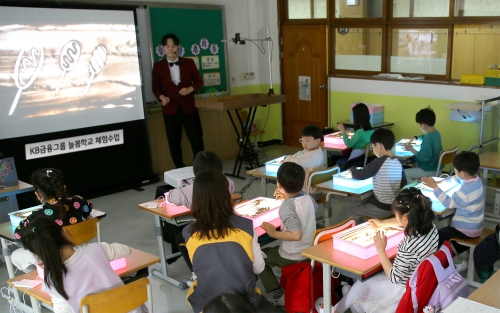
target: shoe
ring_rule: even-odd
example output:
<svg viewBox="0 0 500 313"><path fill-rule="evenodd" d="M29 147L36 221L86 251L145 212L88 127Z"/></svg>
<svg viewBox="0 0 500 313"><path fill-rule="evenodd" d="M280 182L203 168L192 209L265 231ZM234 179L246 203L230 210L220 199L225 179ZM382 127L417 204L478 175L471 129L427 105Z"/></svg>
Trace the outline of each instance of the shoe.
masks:
<svg viewBox="0 0 500 313"><path fill-rule="evenodd" d="M347 285L347 284L343 286L342 289L342 295L345 296L346 296L347 292L348 293L352 286L351 285Z"/></svg>
<svg viewBox="0 0 500 313"><path fill-rule="evenodd" d="M284 291L281 287L273 292L272 300L271 301L273 305L278 306L283 306L285 305L284 298Z"/></svg>
<svg viewBox="0 0 500 313"><path fill-rule="evenodd" d="M192 275L190 279L186 281L186 283L190 288L193 284L193 283L197 278L197 277L193 271L192 274Z"/></svg>
<svg viewBox="0 0 500 313"><path fill-rule="evenodd" d="M456 271L459 272L466 270L468 267L468 260L463 260L461 264L455 265L456 267Z"/></svg>

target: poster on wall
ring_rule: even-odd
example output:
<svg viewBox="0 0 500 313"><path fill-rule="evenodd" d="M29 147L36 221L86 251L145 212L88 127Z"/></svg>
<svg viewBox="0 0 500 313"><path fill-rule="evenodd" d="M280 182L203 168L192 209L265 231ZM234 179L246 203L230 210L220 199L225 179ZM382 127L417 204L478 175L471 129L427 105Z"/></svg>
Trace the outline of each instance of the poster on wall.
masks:
<svg viewBox="0 0 500 313"><path fill-rule="evenodd" d="M204 87L205 86L216 86L221 84L221 79L219 71L214 73L207 73L203 74Z"/></svg>
<svg viewBox="0 0 500 313"><path fill-rule="evenodd" d="M192 59L194 62L199 72L200 69L199 60L200 59L196 56L192 57L184 57L187 58Z"/></svg>
<svg viewBox="0 0 500 313"><path fill-rule="evenodd" d="M311 80L309 76L299 76L299 100L302 100L311 101L311 91L310 82Z"/></svg>
<svg viewBox="0 0 500 313"><path fill-rule="evenodd" d="M202 68L205 69L219 69L219 57L217 56L202 56Z"/></svg>

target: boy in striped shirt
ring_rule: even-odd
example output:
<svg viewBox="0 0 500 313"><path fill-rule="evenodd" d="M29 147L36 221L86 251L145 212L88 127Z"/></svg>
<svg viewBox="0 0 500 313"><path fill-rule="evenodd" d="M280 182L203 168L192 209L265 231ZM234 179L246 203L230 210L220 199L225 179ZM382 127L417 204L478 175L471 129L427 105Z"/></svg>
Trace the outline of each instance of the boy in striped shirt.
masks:
<svg viewBox="0 0 500 313"><path fill-rule="evenodd" d="M374 196L371 201L354 207L349 210L349 214L353 217L357 224L362 222L362 217L367 216L373 218L386 218L394 215L391 209L392 200L394 200L402 187L406 185L406 180L405 173L401 164L397 159L393 158L390 152L395 143L395 136L392 131L384 128L379 128L374 131L370 139L372 149L377 158L368 164L365 168L359 169L353 167L349 169L352 173L352 178L362 180L373 177L373 188Z"/></svg>
<svg viewBox="0 0 500 313"><path fill-rule="evenodd" d="M455 156L453 160L453 165L456 175L448 178L445 180L454 180L461 185L460 189L451 196L446 195L439 187L439 183L436 183L433 178L422 178L422 182L434 189L434 194L446 208L456 208L456 210L450 226L439 229L439 247L445 241L454 237L463 238L474 238L479 236L483 232L484 214L485 209L484 200L483 185L481 180L477 174L480 165L480 161L479 157L476 153L463 151ZM457 271L461 271L467 269L468 265L468 256L463 254L463 263L457 266ZM453 242L452 243L458 255L470 249Z"/></svg>

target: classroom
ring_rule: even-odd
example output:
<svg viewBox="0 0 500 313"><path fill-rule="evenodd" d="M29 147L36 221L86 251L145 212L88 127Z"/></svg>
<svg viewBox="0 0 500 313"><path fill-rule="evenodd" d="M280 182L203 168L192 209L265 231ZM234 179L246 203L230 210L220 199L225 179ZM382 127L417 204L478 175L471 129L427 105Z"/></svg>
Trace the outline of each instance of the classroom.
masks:
<svg viewBox="0 0 500 313"><path fill-rule="evenodd" d="M115 292L95 295L108 311L106 298L125 307L130 302L146 303L133 312L220 312L224 300L215 297L223 290L230 295L246 274L249 282L236 302L251 306L255 312L322 311L332 305L332 312L412 312L412 292L405 282L415 282L419 310L438 303L419 290L436 287L411 274L418 270L434 272L428 256L445 268L450 250L457 270L451 265L447 279L459 273L452 304L442 312L500 310L500 302L493 295L500 278L495 253L500 257L500 5L495 0L117 0L105 4L98 0L24 1L0 0L0 312L56 312L81 305L67 301L54 284L49 294L43 281L42 259L28 242L47 219L55 220L72 244L58 249L65 264L82 250L102 246L106 255L121 254L107 273L120 284L104 288ZM212 208L209 200L231 196L228 238L197 237L187 231L196 229L203 235L202 210ZM296 270L315 273L314 296ZM402 250L415 243L432 242L417 252ZM390 295L369 286L387 284ZM40 226L28 225L41 213ZM42 181L59 187L51 187L49 196ZM283 180L296 178L301 188ZM228 192L213 192L221 183Z"/></svg>

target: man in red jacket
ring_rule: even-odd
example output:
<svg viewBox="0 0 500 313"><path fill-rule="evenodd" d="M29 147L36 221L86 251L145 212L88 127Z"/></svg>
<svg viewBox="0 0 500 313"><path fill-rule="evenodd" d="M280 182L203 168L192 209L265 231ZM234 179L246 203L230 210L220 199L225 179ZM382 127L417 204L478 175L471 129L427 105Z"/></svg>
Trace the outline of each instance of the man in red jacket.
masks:
<svg viewBox="0 0 500 313"><path fill-rule="evenodd" d="M178 57L177 52L178 50L179 40L175 34L167 34L161 38L163 49L167 58L154 64L152 76L153 91L155 95L162 103L163 116L172 159L177 169L186 166L183 162L181 145L182 129L183 124L187 136L190 142L194 158L199 152L204 150L203 135L199 114L195 104L194 93L202 87L202 81L199 73L193 60L186 58Z"/></svg>

